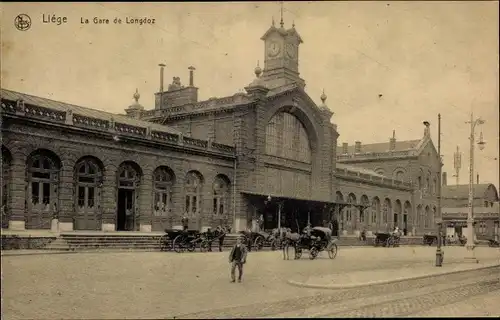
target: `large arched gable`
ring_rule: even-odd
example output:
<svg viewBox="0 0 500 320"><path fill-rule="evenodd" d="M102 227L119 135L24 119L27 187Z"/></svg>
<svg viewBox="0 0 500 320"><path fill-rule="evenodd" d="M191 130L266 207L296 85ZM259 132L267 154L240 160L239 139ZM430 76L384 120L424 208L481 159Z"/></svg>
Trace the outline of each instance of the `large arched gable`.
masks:
<svg viewBox="0 0 500 320"><path fill-rule="evenodd" d="M321 128L314 110L303 101L300 103L291 97L290 98L282 101L278 101L270 102L270 107L266 111L263 118L263 122L266 126L274 115L280 112L286 112L295 116L303 125L308 135L310 143L311 150L313 153L317 151L318 147L321 143L320 136Z"/></svg>

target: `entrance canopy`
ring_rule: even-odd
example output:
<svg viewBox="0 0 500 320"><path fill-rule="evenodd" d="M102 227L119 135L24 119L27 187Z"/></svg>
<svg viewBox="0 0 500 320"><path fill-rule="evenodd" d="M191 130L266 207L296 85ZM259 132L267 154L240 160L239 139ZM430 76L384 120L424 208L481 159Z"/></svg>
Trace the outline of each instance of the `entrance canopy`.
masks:
<svg viewBox="0 0 500 320"><path fill-rule="evenodd" d="M271 197L271 202L292 201L305 201L314 203L318 205L319 204L327 204L332 205L338 203L338 202L327 200L317 200L298 197L286 197L273 194L263 194L255 192L249 191L241 191L241 193L257 198L265 198L266 202L268 197Z"/></svg>
<svg viewBox="0 0 500 320"><path fill-rule="evenodd" d="M288 227L295 231L300 232L309 222L314 226L322 226L333 219L335 208L341 204L335 202L318 200L277 196L272 194L268 195L251 192L241 192L248 196L249 203L253 208L249 213L255 217L263 217L262 229L269 230L280 226Z"/></svg>

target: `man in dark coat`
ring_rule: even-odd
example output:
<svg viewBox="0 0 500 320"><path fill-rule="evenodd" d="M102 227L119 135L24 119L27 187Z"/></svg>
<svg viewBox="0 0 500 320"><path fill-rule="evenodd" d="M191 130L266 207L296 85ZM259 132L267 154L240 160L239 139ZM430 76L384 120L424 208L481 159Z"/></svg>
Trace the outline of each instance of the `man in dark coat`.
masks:
<svg viewBox="0 0 500 320"><path fill-rule="evenodd" d="M242 242L242 238L238 236L236 244L232 249L229 256L229 263L231 263L231 282L235 283L235 269L238 268L238 282L241 282L243 273L243 266L246 262L247 255L247 251L246 247Z"/></svg>

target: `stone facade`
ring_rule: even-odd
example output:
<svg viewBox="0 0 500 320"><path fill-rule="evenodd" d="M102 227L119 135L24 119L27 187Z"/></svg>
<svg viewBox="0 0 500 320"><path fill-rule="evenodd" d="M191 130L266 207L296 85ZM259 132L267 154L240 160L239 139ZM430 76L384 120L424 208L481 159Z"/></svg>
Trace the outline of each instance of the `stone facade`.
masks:
<svg viewBox="0 0 500 320"><path fill-rule="evenodd" d="M168 133L170 142L151 129L142 136L127 132L119 132L115 129L120 123L116 122L104 130L69 121L68 113L75 117L76 113L66 112L64 118L41 122L39 113L27 114L26 110L16 109L15 102L4 99L2 103L3 114L2 139L2 151L10 160L10 171L3 179L8 179L9 193L5 209L10 229L50 229L52 219L58 219L60 231L73 230L82 216L97 220L96 224L81 229L116 230L119 195L118 181L120 167L128 163L137 169L138 179L134 189L134 225L129 229L142 231L161 230L179 225L183 216L188 215L190 226L196 228L224 223L231 223L232 217L231 185L234 178L234 148L202 140L185 137L180 134ZM93 189L93 197L85 199L92 202L91 214L79 211L77 164L87 159L96 164L99 178L89 184ZM42 195L40 199L27 181L31 180L30 161L41 153L53 162L55 173L53 182L49 182L51 191L45 193L45 182L41 183ZM155 216L155 192L154 173L159 168L167 168L172 174L173 182L169 191L170 198L168 212ZM198 207L195 213L185 211L185 178L189 172L195 172L200 176L201 184L197 195ZM213 212L213 188L216 177L222 177L228 184L224 194L226 206L222 212ZM2 97L16 94L3 90ZM38 205L43 201L42 208L35 208L34 203ZM36 108L26 102L26 108Z"/></svg>
<svg viewBox="0 0 500 320"><path fill-rule="evenodd" d="M301 229L309 222L316 226L332 220L343 234L389 231L398 226L409 235L435 231L436 194L440 161L427 129L422 140L396 141L395 135L386 143L363 146L359 141L352 149L345 145L337 147L338 132L324 94L320 98L323 104L317 105L304 90L305 81L299 77L298 51L302 40L295 29L273 26L263 36L266 57L263 70L258 66L255 70L256 78L242 92L226 97L198 101L198 88L194 86L194 68L190 67L189 85L184 87L177 76L167 90L156 93L156 108L147 110L139 104L139 92L134 93L135 103L126 109L127 117L2 89L2 186L2 227L13 229L49 229L56 222L58 231L81 230L119 230L156 231L180 226L182 217L188 217L190 229L201 229L222 224L233 226L234 232L256 226L258 217L263 217L266 230L281 225Z"/></svg>

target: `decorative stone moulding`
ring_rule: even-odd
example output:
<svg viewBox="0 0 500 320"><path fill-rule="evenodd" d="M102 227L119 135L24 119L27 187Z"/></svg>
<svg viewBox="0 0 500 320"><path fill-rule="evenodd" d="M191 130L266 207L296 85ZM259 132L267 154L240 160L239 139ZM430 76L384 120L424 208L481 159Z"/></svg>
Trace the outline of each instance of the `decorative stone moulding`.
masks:
<svg viewBox="0 0 500 320"><path fill-rule="evenodd" d="M100 119L89 117L75 113L73 110L61 111L40 107L6 101L2 101L1 107L2 111L6 113L22 115L60 123L62 122L76 127L89 128L97 130L113 131L125 136L137 136L152 140L180 145L186 145L191 148L208 150L206 149L211 149L222 153L235 155L235 146L225 145L211 141L186 137L181 134L172 133L155 130L151 130L151 126L145 127L135 126L118 122L113 119L109 120ZM163 112L167 110L151 110L153 114L158 111ZM230 100L223 100L221 100L225 103Z"/></svg>

